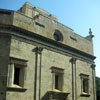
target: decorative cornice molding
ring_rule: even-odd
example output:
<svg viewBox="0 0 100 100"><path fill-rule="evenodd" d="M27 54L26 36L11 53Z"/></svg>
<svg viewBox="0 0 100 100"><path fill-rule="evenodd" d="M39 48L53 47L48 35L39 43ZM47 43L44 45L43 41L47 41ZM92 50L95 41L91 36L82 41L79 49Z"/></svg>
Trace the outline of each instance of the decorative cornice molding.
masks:
<svg viewBox="0 0 100 100"><path fill-rule="evenodd" d="M17 27L11 26L0 25L0 32L7 33L11 35L12 36L21 37L19 38L25 39L33 43L33 42L39 44L40 44L44 47L47 48L51 48L60 52L63 52L71 56L73 56L77 58L79 58L90 61L90 62L94 62L93 61L96 57L92 55L86 53L78 50L74 48L70 47L59 42L57 42L53 40L47 38L36 34L28 31L27 30L23 30L23 29Z"/></svg>

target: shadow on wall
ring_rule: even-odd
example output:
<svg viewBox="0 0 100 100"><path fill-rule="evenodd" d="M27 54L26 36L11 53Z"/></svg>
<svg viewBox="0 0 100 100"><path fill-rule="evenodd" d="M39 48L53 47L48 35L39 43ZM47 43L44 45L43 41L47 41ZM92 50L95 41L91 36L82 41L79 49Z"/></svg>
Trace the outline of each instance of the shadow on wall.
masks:
<svg viewBox="0 0 100 100"><path fill-rule="evenodd" d="M50 100L48 91L41 99L42 100Z"/></svg>
<svg viewBox="0 0 100 100"><path fill-rule="evenodd" d="M69 93L65 93L59 92L50 91L46 93L41 99L42 100L68 100L68 97Z"/></svg>

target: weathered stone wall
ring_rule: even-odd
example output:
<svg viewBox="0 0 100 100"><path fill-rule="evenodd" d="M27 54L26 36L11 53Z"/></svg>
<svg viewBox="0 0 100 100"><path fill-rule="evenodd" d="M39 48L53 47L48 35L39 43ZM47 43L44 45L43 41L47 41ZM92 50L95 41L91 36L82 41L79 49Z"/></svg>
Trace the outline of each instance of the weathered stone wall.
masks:
<svg viewBox="0 0 100 100"><path fill-rule="evenodd" d="M16 27L18 27L26 30L37 34L50 39L54 41L55 41L54 36L53 37L55 30L59 30L62 33L63 37L63 41L58 41L61 43L69 46L79 50L87 53L93 55L93 47L92 42L74 33L74 31L70 28L62 24L57 21L56 21L51 18L47 17L43 15L45 13L41 14L35 15L31 18L30 16L33 16L31 15L33 12L31 8L33 7L30 8L30 5L28 5L26 6L28 7L23 9L27 9L28 13L25 14L24 10L23 12L16 12L4 10L1 10L1 12L3 12L0 16L0 22L1 24L12 25Z"/></svg>
<svg viewBox="0 0 100 100"><path fill-rule="evenodd" d="M47 12L43 10L32 5L26 2L23 6L24 7L22 7L17 11L20 12L27 16L31 18L33 18L41 14L46 17L51 18L49 19L57 21L57 17L51 14L50 14Z"/></svg>
<svg viewBox="0 0 100 100"><path fill-rule="evenodd" d="M6 89L7 83L7 76L8 66L9 58L10 44L10 36L3 33L0 33L0 100L6 100L6 93L7 87Z"/></svg>
<svg viewBox="0 0 100 100"><path fill-rule="evenodd" d="M93 96L94 96L94 90L95 86L93 83L94 76L93 74L93 70L90 66L94 63L93 60L94 59L93 52L92 41L90 41L74 33L74 31L66 26L65 26L58 22L57 21L56 17L50 15L46 12L43 11L39 9L37 9L29 4L27 6L27 4L17 12L10 11L4 10L0 10L0 33L1 31L9 34L5 35L0 35L0 85L0 100L38 100L41 98L41 100L46 100L44 99L48 91L52 91L52 90L57 92L59 91L54 89L53 77L53 73L51 69L53 67L64 70L63 75L62 83L62 88L61 92L64 93L69 93L68 98L70 99L68 100L73 100L72 97L75 100L95 100ZM7 81L8 69L9 57L12 58L18 59L22 61L26 61L27 65L24 69L24 80L23 78L24 82L23 87L14 85L8 86L7 85ZM85 96L81 96L82 92L82 86L81 82L80 74L88 75L89 77L89 95ZM61 33L63 38L62 41L56 41L54 38L54 34L55 30L59 30ZM76 62L71 62L72 58L76 59ZM43 47L43 52L41 48L40 50L39 47ZM10 39L9 35L12 37L10 43ZM36 10L32 11L33 7ZM7 96L6 94L6 88L7 89ZM68 49L69 51L66 50Z"/></svg>
<svg viewBox="0 0 100 100"><path fill-rule="evenodd" d="M13 11L7 10L1 10L0 8L0 24L11 25L12 25L13 21Z"/></svg>
<svg viewBox="0 0 100 100"><path fill-rule="evenodd" d="M48 49L44 49L42 52L41 69L41 96L42 100L44 100L43 99L48 91L52 91L53 90L52 85L53 85L52 80L53 80L51 68L53 66L55 67L64 69L64 77L63 88L63 92L68 93L70 93L68 97L70 99L68 100L72 100L72 66L70 62L70 60L72 57L60 54L56 52L54 52ZM35 52L33 52L36 47L37 46L28 43L24 41L15 39L12 39L11 44L10 58L11 57L27 60L28 60L27 65L26 74L25 74L26 79L24 81L24 88L28 89L24 92L12 91L7 91L7 100L34 100L34 83L35 77L34 79L35 73L35 67L36 57ZM92 73L91 64L84 61L77 60L76 63L76 73L77 89L77 100L85 100L85 99L89 100L93 100L93 86ZM85 73L83 74L89 75L89 89L90 97L81 97L81 84L80 73ZM39 94L39 80L40 60L40 55L38 55L37 78L37 88L36 96L38 100Z"/></svg>
<svg viewBox="0 0 100 100"><path fill-rule="evenodd" d="M71 63L69 62L71 58L72 57L65 56L55 52L48 50L45 49L43 52L42 57L43 58L42 61L42 80L41 84L42 82L41 87L42 85L41 90L41 94L44 95L46 95L44 94L48 91L46 90L51 91L52 89L52 84L53 86L52 80L53 80L51 68L53 66L59 68L64 69L64 74L63 78L64 76L63 88L63 92L70 93L69 97L70 99L71 100L72 84L71 86L72 80L71 76L72 77L71 67Z"/></svg>
<svg viewBox="0 0 100 100"><path fill-rule="evenodd" d="M11 44L10 57L18 58L21 59L28 60L27 65L25 76L24 84L24 88L27 89L25 92L13 91L14 90L10 91L7 91L7 100L33 100L34 92L34 80L35 66L35 52L31 51L36 47L34 45L28 44L18 40L14 39L12 39L11 42Z"/></svg>
<svg viewBox="0 0 100 100"><path fill-rule="evenodd" d="M34 19L30 19L29 17L26 17L22 15L15 12L14 14L14 18L13 25L27 30L35 33L44 37L51 39L55 41L53 35L55 31L55 29L57 29L62 33L63 37L63 41L61 43L69 46L79 50L93 55L93 53L92 42L74 33L74 31L67 27L57 22L45 17L41 15L40 14L38 19L37 17L34 21ZM40 25L35 24L37 23Z"/></svg>
<svg viewBox="0 0 100 100"><path fill-rule="evenodd" d="M79 60L77 60L76 63L76 75L77 89L76 87L77 91L77 99L80 100L94 100L94 96L93 98L94 95L93 92L93 82L92 71L91 64L87 62ZM89 94L90 96L89 97L81 96L81 79L80 74L82 73L86 75L89 75Z"/></svg>

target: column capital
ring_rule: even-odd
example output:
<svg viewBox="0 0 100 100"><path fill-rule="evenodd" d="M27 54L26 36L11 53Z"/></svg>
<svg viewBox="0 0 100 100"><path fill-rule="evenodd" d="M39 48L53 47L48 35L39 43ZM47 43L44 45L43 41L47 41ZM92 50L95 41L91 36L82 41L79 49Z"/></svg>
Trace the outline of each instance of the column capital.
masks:
<svg viewBox="0 0 100 100"><path fill-rule="evenodd" d="M92 63L91 68L95 70L96 65L94 63L93 65Z"/></svg>
<svg viewBox="0 0 100 100"><path fill-rule="evenodd" d="M77 59L74 57L73 56L70 60L71 63L74 64L75 64Z"/></svg>
<svg viewBox="0 0 100 100"><path fill-rule="evenodd" d="M42 50L43 52L43 47L38 47L38 45L35 49L37 53L41 54Z"/></svg>

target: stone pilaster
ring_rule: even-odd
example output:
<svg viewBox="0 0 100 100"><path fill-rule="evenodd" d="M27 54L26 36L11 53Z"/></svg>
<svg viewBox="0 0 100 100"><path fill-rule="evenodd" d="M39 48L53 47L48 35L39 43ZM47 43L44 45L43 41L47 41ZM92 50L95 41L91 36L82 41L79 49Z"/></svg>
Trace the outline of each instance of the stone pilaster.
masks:
<svg viewBox="0 0 100 100"><path fill-rule="evenodd" d="M76 75L76 58L74 57L73 56L70 60L72 68L72 100L77 100L77 91L76 86L77 88Z"/></svg>
<svg viewBox="0 0 100 100"><path fill-rule="evenodd" d="M40 100L41 96L41 68L42 58L42 54L43 48L41 47L36 47L35 49L36 57L35 70L35 77L34 84L35 82L34 87L34 100Z"/></svg>
<svg viewBox="0 0 100 100"><path fill-rule="evenodd" d="M92 70L92 74L93 82L93 92L94 100L96 100L96 81L95 77L96 77L95 73L95 69L96 65L94 64L91 65Z"/></svg>

